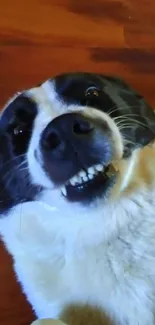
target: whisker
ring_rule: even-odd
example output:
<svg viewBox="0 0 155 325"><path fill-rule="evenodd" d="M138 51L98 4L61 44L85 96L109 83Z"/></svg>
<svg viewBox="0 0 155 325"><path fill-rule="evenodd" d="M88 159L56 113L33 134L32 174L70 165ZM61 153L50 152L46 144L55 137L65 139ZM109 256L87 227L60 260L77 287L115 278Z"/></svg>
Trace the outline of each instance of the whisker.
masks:
<svg viewBox="0 0 155 325"><path fill-rule="evenodd" d="M130 119L130 115L132 117L140 117L140 115L136 114L123 114L125 115L120 115L113 118L115 120L123 118L127 118L126 119L129 117Z"/></svg>
<svg viewBox="0 0 155 325"><path fill-rule="evenodd" d="M25 167L21 169L18 170L21 172L27 170L28 170L28 166Z"/></svg>
<svg viewBox="0 0 155 325"><path fill-rule="evenodd" d="M22 162L18 165L17 165L15 169L12 169L6 173L5 173L3 177L4 179L8 177L9 175L9 174L13 173L18 170L20 170L20 166L21 168L24 164L28 164L26 163L28 162L24 161Z"/></svg>
<svg viewBox="0 0 155 325"><path fill-rule="evenodd" d="M18 160L23 157L26 157L26 155L24 154L20 155L18 157L14 157L14 158L5 162L5 166L4 164L0 169L1 172L3 169L5 169L5 168L8 164L12 164L11 163L16 161L17 160ZM24 161L22 163L28 162L27 161L25 158Z"/></svg>
<svg viewBox="0 0 155 325"><path fill-rule="evenodd" d="M4 174L3 179L5 181L5 185L7 188L9 184L10 184L14 177L15 171L20 171L20 170L22 171L21 167L25 164L27 164L26 160L24 160L24 161L17 165L15 169L11 169L11 170ZM23 170L25 170L29 167L25 166L27 167L23 168ZM0 191L0 195L4 192L2 191L4 190Z"/></svg>
<svg viewBox="0 0 155 325"><path fill-rule="evenodd" d="M150 127L148 125L144 123L134 119L130 118L123 118L117 123L119 123L123 122L122 123L125 121L132 122L133 124L141 126L147 128L145 127Z"/></svg>
<svg viewBox="0 0 155 325"><path fill-rule="evenodd" d="M9 163L14 162L14 161L19 159L25 156L26 158L26 154L22 154L18 156L13 158L10 160L10 159L5 162L5 165Z"/></svg>
<svg viewBox="0 0 155 325"><path fill-rule="evenodd" d="M107 112L109 115L122 108L123 108L127 109L125 108L128 107L130 109L134 108L132 109L137 108L137 105L135 105L129 106L131 105L127 106L126 107L122 105L117 106L119 105L115 104L115 105L111 107L111 109ZM137 114L135 115L139 116L141 115Z"/></svg>
<svg viewBox="0 0 155 325"><path fill-rule="evenodd" d="M119 127L127 125L131 127L135 126L135 124L131 124L130 122L126 123L128 122L124 123L126 122L122 123L116 123L117 127L119 128Z"/></svg>
<svg viewBox="0 0 155 325"><path fill-rule="evenodd" d="M123 141L125 144L129 144L136 145L136 142L130 141L132 140L123 139Z"/></svg>
<svg viewBox="0 0 155 325"><path fill-rule="evenodd" d="M131 128L131 126L129 125L125 125L121 127L119 127L119 130L122 130Z"/></svg>
<svg viewBox="0 0 155 325"><path fill-rule="evenodd" d="M122 126L127 124L130 125L131 127L135 124L130 123L130 121L124 121L126 122L120 121L115 124L119 127L120 126Z"/></svg>
<svg viewBox="0 0 155 325"><path fill-rule="evenodd" d="M115 105L113 106L112 107L107 113L109 115L110 115L116 111L119 110L119 109L120 108Z"/></svg>
<svg viewBox="0 0 155 325"><path fill-rule="evenodd" d="M130 120L131 120L139 125L144 126L148 128L150 128L150 126L149 125L144 123L144 122L139 121L136 119L132 119L132 117L137 117L138 119L138 117L142 118L143 117L139 114L135 113L126 113L126 114L119 116L117 116L113 118L114 120L114 121L118 119L119 119L123 118L121 119L129 118L130 116ZM108 112L108 115L111 117L110 115L116 111L122 108L126 108L123 105L119 106L116 107L117 104L113 106L112 107ZM134 108L132 109L139 107L136 105L131 105L133 106L128 106L129 109ZM147 118L146 119L147 121Z"/></svg>

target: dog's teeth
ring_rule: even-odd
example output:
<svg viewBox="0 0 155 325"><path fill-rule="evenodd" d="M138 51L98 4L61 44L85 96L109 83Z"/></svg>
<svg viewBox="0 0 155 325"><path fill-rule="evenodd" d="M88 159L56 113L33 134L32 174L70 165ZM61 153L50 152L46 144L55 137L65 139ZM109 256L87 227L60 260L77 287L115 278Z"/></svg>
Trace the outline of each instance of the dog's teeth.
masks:
<svg viewBox="0 0 155 325"><path fill-rule="evenodd" d="M77 179L77 183L79 184L83 182L83 180L78 174Z"/></svg>
<svg viewBox="0 0 155 325"><path fill-rule="evenodd" d="M94 177L94 175L92 174L90 174L88 175L89 179L93 179Z"/></svg>
<svg viewBox="0 0 155 325"><path fill-rule="evenodd" d="M83 180L79 175L79 174L75 176L70 179L70 181L69 181L72 186L76 186L74 185L79 184L83 182Z"/></svg>
<svg viewBox="0 0 155 325"><path fill-rule="evenodd" d="M87 175L83 177L84 182L85 181L88 181L89 180Z"/></svg>
<svg viewBox="0 0 155 325"><path fill-rule="evenodd" d="M95 166L95 169L98 171L102 171L104 167L103 166L102 164L99 164Z"/></svg>
<svg viewBox="0 0 155 325"><path fill-rule="evenodd" d="M67 192L65 187L63 186L61 189L62 194L65 196L67 195Z"/></svg>
<svg viewBox="0 0 155 325"><path fill-rule="evenodd" d="M81 170L83 171L80 171L78 175L83 178L84 177L87 175L85 171Z"/></svg>
<svg viewBox="0 0 155 325"><path fill-rule="evenodd" d="M77 176L75 176L71 178L70 181L71 185L74 185L79 182L79 177Z"/></svg>
<svg viewBox="0 0 155 325"><path fill-rule="evenodd" d="M88 174L94 175L96 172L94 167L89 167L88 170Z"/></svg>

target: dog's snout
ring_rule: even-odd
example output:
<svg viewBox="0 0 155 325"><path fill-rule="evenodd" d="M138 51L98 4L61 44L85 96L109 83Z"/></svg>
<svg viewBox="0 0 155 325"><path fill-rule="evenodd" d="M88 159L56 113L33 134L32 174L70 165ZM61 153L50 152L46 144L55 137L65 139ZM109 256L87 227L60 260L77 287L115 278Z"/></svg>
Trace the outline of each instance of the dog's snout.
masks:
<svg viewBox="0 0 155 325"><path fill-rule="evenodd" d="M73 140L75 139L73 138L81 138L81 140L83 136L87 137L88 136L93 132L95 126L86 117L82 117L81 115L70 113L71 114L66 114L62 115L55 119L47 126L42 135L41 144L44 149L49 150L57 151L61 152L65 149L66 143L68 139Z"/></svg>
<svg viewBox="0 0 155 325"><path fill-rule="evenodd" d="M81 170L85 170L90 167L100 163L102 161L105 165L110 161L113 150L111 138L107 126L103 129L95 119L86 116L81 113L71 112L59 116L52 120L46 127L41 135L39 147L42 159L43 166L55 184L64 184Z"/></svg>

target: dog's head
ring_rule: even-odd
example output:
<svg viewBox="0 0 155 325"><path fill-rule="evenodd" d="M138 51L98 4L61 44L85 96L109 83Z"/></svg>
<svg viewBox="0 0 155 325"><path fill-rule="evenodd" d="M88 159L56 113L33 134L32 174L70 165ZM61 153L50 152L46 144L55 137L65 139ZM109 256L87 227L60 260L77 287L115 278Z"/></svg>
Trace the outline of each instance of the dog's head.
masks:
<svg viewBox="0 0 155 325"><path fill-rule="evenodd" d="M67 209L73 216L75 204L76 210L82 206L88 207L93 203L104 208L104 202L114 197L117 191L117 197L131 185L131 175L134 170L136 153L154 140L155 136L155 116L153 111L141 96L134 91L125 83L119 79L111 77L87 73L75 73L56 76L36 87L18 94L10 100L2 112L0 120L0 213L4 215L12 208L23 202L41 201L57 208Z"/></svg>

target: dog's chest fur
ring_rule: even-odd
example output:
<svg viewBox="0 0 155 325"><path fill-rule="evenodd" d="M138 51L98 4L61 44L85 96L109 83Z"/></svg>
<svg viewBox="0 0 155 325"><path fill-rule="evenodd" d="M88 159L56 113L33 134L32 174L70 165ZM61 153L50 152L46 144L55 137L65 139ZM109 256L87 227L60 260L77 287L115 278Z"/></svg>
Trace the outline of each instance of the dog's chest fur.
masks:
<svg viewBox="0 0 155 325"><path fill-rule="evenodd" d="M102 232L104 233L104 223L109 216L114 213L114 209L110 209L103 214L103 220L101 224L102 216L96 218L96 227L94 230L95 220L85 222L85 230L79 227L74 235L65 234L65 230L53 228L53 232L49 228L49 232L40 227L40 218L34 217L34 224L32 221L32 216L28 216L22 222L22 229L16 229L17 246L10 237L5 238L8 247L13 253L15 260L15 269L18 277L22 284L23 288L39 317L57 317L64 307L70 303L87 303L103 307L105 311L117 320L117 324L127 324L131 325L135 324L148 325L153 324L153 310L152 308L155 303L155 271L154 267L155 263L155 212L154 193L142 193L134 197L123 201L117 204L116 214L120 213L123 219L126 215L130 213L130 222L120 230L119 225L117 225L117 233L112 233L111 238L107 241L100 240L92 243L86 241L86 233L99 239ZM8 235L8 228L14 226L10 218L6 218L3 224L3 233L5 233L4 229L6 226ZM16 252L16 248L20 243L21 251ZM26 240L28 228L29 243ZM19 224L16 221L14 225Z"/></svg>

